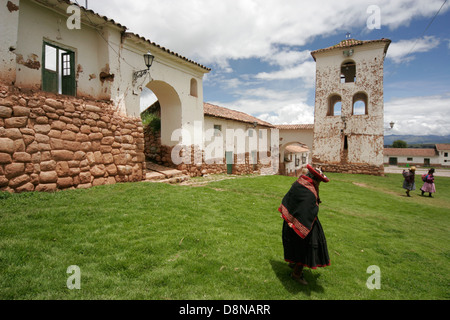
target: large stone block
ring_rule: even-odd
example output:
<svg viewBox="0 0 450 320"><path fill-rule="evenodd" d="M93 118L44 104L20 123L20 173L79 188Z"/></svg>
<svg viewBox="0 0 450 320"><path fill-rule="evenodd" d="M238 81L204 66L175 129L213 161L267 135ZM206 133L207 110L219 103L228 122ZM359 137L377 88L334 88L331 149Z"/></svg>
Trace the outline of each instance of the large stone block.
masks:
<svg viewBox="0 0 450 320"><path fill-rule="evenodd" d="M13 140L21 139L22 138L22 134L20 130L17 128L9 128L4 130L4 136Z"/></svg>
<svg viewBox="0 0 450 320"><path fill-rule="evenodd" d="M45 104L53 108L59 109L64 108L63 102L62 104L61 102L54 99L49 98L45 100Z"/></svg>
<svg viewBox="0 0 450 320"><path fill-rule="evenodd" d="M8 179L4 176L0 175L0 188L3 188L8 186L9 180L10 179Z"/></svg>
<svg viewBox="0 0 450 320"><path fill-rule="evenodd" d="M51 154L53 159L56 161L66 161L73 160L74 158L74 152L66 150L51 150Z"/></svg>
<svg viewBox="0 0 450 320"><path fill-rule="evenodd" d="M0 164L8 164L12 162L12 159L10 154L6 153L0 153Z"/></svg>
<svg viewBox="0 0 450 320"><path fill-rule="evenodd" d="M62 131L66 129L67 124L64 122L57 120L58 121L53 121L51 124L51 129L54 129Z"/></svg>
<svg viewBox="0 0 450 320"><path fill-rule="evenodd" d="M0 106L0 118L7 118L11 117L12 113L12 109L8 107L4 106Z"/></svg>
<svg viewBox="0 0 450 320"><path fill-rule="evenodd" d="M28 174L24 174L9 180L9 186L14 189L28 182L30 182L31 179L29 175Z"/></svg>
<svg viewBox="0 0 450 320"><path fill-rule="evenodd" d="M15 189L15 191L19 193L24 192L30 192L34 191L35 187L33 183L29 182L22 185L20 186Z"/></svg>
<svg viewBox="0 0 450 320"><path fill-rule="evenodd" d="M63 189L69 188L73 186L73 181L72 177L64 177L62 178L58 178L57 183L58 188Z"/></svg>
<svg viewBox="0 0 450 320"><path fill-rule="evenodd" d="M30 113L30 108L21 106L14 106L13 109L13 115L17 117L20 116L28 116Z"/></svg>
<svg viewBox="0 0 450 320"><path fill-rule="evenodd" d="M91 173L89 172L81 172L79 175L81 185L82 184L90 183L91 181Z"/></svg>
<svg viewBox="0 0 450 320"><path fill-rule="evenodd" d="M93 176L97 178L97 177L101 177L105 175L105 166L103 165L93 165L95 166L91 167L90 172Z"/></svg>
<svg viewBox="0 0 450 320"><path fill-rule="evenodd" d="M10 117L12 118L7 118L4 120L6 129L7 128L19 128L26 127L28 117Z"/></svg>
<svg viewBox="0 0 450 320"><path fill-rule="evenodd" d="M69 163L65 161L61 161L56 164L56 172L59 178L60 177L66 177L70 175L70 169L68 164Z"/></svg>
<svg viewBox="0 0 450 320"><path fill-rule="evenodd" d="M0 152L12 154L15 151L14 142L12 139L8 138L0 138Z"/></svg>
<svg viewBox="0 0 450 320"><path fill-rule="evenodd" d="M35 132L41 134L48 134L50 132L51 128L49 124L45 124L43 125L35 125L34 128Z"/></svg>
<svg viewBox="0 0 450 320"><path fill-rule="evenodd" d="M56 183L52 183L46 184L40 183L42 184L37 185L35 189L35 191L47 192L56 191L57 189L57 185Z"/></svg>
<svg viewBox="0 0 450 320"><path fill-rule="evenodd" d="M25 164L23 163L13 163L5 165L5 176L9 179L11 179L17 176L21 175L25 173Z"/></svg>
<svg viewBox="0 0 450 320"><path fill-rule="evenodd" d="M40 163L40 169L43 171L52 171L56 169L56 161L52 160L48 160L50 161L44 161Z"/></svg>
<svg viewBox="0 0 450 320"><path fill-rule="evenodd" d="M39 182L42 183L46 184L47 183L56 183L57 179L58 181L58 176L56 172L54 171L47 171L45 172L41 172L39 176Z"/></svg>
<svg viewBox="0 0 450 320"><path fill-rule="evenodd" d="M19 162L31 162L31 155L25 152L15 152L13 155L13 157L14 161Z"/></svg>

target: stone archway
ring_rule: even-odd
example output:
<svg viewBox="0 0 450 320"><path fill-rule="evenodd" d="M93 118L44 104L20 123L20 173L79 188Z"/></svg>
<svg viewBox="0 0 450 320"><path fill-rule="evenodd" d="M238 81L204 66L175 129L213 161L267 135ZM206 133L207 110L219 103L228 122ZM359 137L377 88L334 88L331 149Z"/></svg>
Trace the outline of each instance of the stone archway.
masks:
<svg viewBox="0 0 450 320"><path fill-rule="evenodd" d="M146 88L150 90L156 97L156 101L151 106L147 106L160 118L160 124L156 130L154 126L144 126L144 142L145 140L144 153L148 161L167 166L172 166L172 162L170 156L172 147L176 145L178 141L172 141L171 138L174 131L182 127L182 103L179 95L175 89L169 84L163 81L157 80L153 80L146 85Z"/></svg>
<svg viewBox="0 0 450 320"><path fill-rule="evenodd" d="M171 136L173 131L182 127L182 108L181 101L178 94L174 88L166 82L155 80L148 83L146 87L154 93L158 99L161 110L161 144L167 146L174 146L177 142L171 141Z"/></svg>

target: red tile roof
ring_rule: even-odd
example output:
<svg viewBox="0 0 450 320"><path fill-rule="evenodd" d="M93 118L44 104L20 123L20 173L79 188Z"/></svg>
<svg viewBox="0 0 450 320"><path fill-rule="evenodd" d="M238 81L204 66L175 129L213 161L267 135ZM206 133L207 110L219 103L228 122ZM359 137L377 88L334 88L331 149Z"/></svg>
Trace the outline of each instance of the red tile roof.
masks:
<svg viewBox="0 0 450 320"><path fill-rule="evenodd" d="M276 128L282 130L313 130L314 126L313 124L290 124L288 125L275 125Z"/></svg>
<svg viewBox="0 0 450 320"><path fill-rule="evenodd" d="M285 147L285 153L296 153L309 152L309 148L305 145L304 146L296 145L290 145Z"/></svg>
<svg viewBox="0 0 450 320"><path fill-rule="evenodd" d="M233 110L215 105L208 103L204 103L204 115L209 116L232 120L249 123L253 124L256 123L259 125L269 127L274 127L273 125L267 122L261 120L257 118L242 112Z"/></svg>
<svg viewBox="0 0 450 320"><path fill-rule="evenodd" d="M436 150L439 151L445 151L450 150L450 144L436 144Z"/></svg>
<svg viewBox="0 0 450 320"><path fill-rule="evenodd" d="M311 54L315 60L315 54L317 53L334 50L335 49L339 49L350 48L358 46L365 44L372 43L383 42L385 43L385 47L384 51L386 52L388 47L392 40L383 38L382 39L376 40L363 40L349 39L343 40L337 44L330 47L325 48L316 50L311 52Z"/></svg>
<svg viewBox="0 0 450 320"><path fill-rule="evenodd" d="M384 148L384 155L387 156L417 156L432 157L436 155L436 152L434 148L421 148L423 149L415 148Z"/></svg>

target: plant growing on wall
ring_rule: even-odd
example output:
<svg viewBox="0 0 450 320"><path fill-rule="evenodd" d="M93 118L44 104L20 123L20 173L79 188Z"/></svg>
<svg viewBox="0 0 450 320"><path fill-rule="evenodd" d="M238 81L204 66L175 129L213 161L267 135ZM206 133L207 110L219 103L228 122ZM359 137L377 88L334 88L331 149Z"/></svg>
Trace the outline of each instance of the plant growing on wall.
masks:
<svg viewBox="0 0 450 320"><path fill-rule="evenodd" d="M145 112L141 113L141 118L144 128L149 128L154 132L159 132L161 128L161 119L155 114L147 111L143 111Z"/></svg>

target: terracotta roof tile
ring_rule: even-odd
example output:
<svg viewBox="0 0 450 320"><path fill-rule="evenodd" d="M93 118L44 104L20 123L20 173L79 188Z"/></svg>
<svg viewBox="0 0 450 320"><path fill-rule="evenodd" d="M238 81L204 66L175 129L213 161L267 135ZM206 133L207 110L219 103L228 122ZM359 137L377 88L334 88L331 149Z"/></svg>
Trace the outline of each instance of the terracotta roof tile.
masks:
<svg viewBox="0 0 450 320"><path fill-rule="evenodd" d="M309 152L309 148L306 146L292 145L290 145L285 148L285 152L290 153L296 153Z"/></svg>
<svg viewBox="0 0 450 320"><path fill-rule="evenodd" d="M217 117L225 119L239 121L249 123L255 123L255 122L259 125L269 127L274 127L273 125L267 122L261 120L257 118L242 112L233 110L215 105L208 103L204 103L204 115L207 116Z"/></svg>
<svg viewBox="0 0 450 320"><path fill-rule="evenodd" d="M436 144L436 150L439 151L445 151L450 150L450 144Z"/></svg>
<svg viewBox="0 0 450 320"><path fill-rule="evenodd" d="M314 126L313 124L289 124L287 125L275 125L276 128L282 130L313 130Z"/></svg>
<svg viewBox="0 0 450 320"><path fill-rule="evenodd" d="M415 148L385 148L384 151L384 155L387 156L417 156L432 157L436 155L436 153L435 149L429 148L421 148L423 149Z"/></svg>
<svg viewBox="0 0 450 320"><path fill-rule="evenodd" d="M385 51L386 53L388 47L391 42L391 40L390 39L382 38L383 39L375 40L363 40L349 39L343 40L337 44L330 47L325 48L316 50L311 52L311 54L315 60L315 54L317 53L329 51L336 49L350 48L353 47L361 45L370 43L385 42Z"/></svg>

